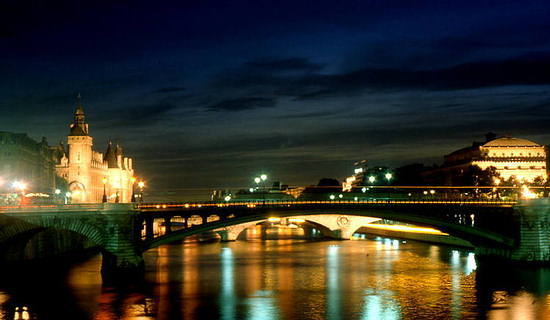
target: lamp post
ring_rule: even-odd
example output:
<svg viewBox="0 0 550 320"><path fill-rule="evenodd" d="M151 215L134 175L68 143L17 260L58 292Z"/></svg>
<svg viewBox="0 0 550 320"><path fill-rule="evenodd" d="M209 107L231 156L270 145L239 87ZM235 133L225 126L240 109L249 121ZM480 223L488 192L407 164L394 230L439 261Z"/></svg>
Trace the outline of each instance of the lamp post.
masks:
<svg viewBox="0 0 550 320"><path fill-rule="evenodd" d="M260 190L260 191L262 195L262 203L265 204L265 185L263 190L262 188L262 184L260 184L268 179L266 178L268 178L266 174L262 174L258 177L255 177L254 180L257 186L257 189Z"/></svg>
<svg viewBox="0 0 550 320"><path fill-rule="evenodd" d="M135 177L131 177L131 189L132 191L131 200L132 204L134 202L136 202L134 186L135 186L136 179Z"/></svg>
<svg viewBox="0 0 550 320"><path fill-rule="evenodd" d="M103 187L103 191L102 202L105 203L107 202L106 188L107 178L105 177L102 178Z"/></svg>
<svg viewBox="0 0 550 320"><path fill-rule="evenodd" d="M144 181L140 181L138 182L138 186L140 189L140 202L143 202L143 189L145 185Z"/></svg>

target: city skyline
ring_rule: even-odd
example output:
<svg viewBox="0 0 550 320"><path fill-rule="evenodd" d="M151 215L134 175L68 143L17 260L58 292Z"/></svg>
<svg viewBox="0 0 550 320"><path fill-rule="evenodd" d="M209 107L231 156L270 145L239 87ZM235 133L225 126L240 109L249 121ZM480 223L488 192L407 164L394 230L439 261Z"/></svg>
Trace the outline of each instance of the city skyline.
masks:
<svg viewBox="0 0 550 320"><path fill-rule="evenodd" d="M414 162L441 163L443 155L470 143L489 131L525 138L543 144L550 143L546 130L550 97L548 93L550 57L546 18L550 10L547 2L502 2L494 4L435 2L411 5L396 3L392 8L375 2L334 4L320 1L313 10L308 4L231 3L177 4L151 7L146 1L116 4L60 1L56 8L30 1L7 5L6 9L0 26L0 58L4 61L0 91L1 126L4 131L25 132L37 140L46 135L51 145L63 139L80 91L92 133L100 146L110 139L124 143L127 153L139 161L139 170L152 188L164 189L174 186L203 186L248 185L261 171L292 185L312 184L322 177L344 178L352 169L354 160L368 159L372 163L396 166Z"/></svg>

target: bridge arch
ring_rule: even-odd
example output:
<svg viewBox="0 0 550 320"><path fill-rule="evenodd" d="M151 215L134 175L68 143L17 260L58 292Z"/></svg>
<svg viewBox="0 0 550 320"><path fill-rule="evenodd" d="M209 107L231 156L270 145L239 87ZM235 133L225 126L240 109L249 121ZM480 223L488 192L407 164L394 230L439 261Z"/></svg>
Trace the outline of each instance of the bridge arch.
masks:
<svg viewBox="0 0 550 320"><path fill-rule="evenodd" d="M316 222L311 216L323 216L327 215L338 216L353 216L374 219L385 219L429 227L435 228L454 236L471 242L474 246L479 245L486 245L507 248L513 247L515 239L509 236L465 224L460 224L453 222L446 221L442 218L419 215L412 211L408 211L403 209L395 210L387 208L350 208L343 209L321 209L309 210L286 208L269 208L252 213L246 215L223 219L185 229L179 230L169 234L152 239L147 239L143 244L142 249L147 250L165 244L181 240L188 236L218 229L221 229L236 225L248 223L257 223L271 217L299 217ZM348 239L360 226L354 229L349 228L345 231Z"/></svg>

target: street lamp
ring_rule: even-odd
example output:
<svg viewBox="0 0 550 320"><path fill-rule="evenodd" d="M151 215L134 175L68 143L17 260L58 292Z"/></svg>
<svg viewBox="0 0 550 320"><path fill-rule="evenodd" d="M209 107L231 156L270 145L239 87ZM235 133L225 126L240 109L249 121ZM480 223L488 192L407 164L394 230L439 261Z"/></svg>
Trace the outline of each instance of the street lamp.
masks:
<svg viewBox="0 0 550 320"><path fill-rule="evenodd" d="M12 184L12 186L13 188L18 190L23 193L24 193L24 189L26 188L26 184L24 182L18 181L14 181Z"/></svg>
<svg viewBox="0 0 550 320"><path fill-rule="evenodd" d="M265 190L262 190L262 187L261 182L262 182L266 181L268 177L267 176L266 174L262 174L258 177L256 177L255 176L254 181L257 185L257 189L259 189L262 194L262 201L265 205Z"/></svg>
<svg viewBox="0 0 550 320"><path fill-rule="evenodd" d="M373 176L369 176L368 179L368 180L372 185L376 180L377 179Z"/></svg>
<svg viewBox="0 0 550 320"><path fill-rule="evenodd" d="M107 202L106 188L107 178L105 177L102 178L103 187L103 191L102 202L105 203Z"/></svg>
<svg viewBox="0 0 550 320"><path fill-rule="evenodd" d="M140 181L138 182L138 186L140 189L140 202L143 202L143 189L145 185L144 181Z"/></svg>
<svg viewBox="0 0 550 320"><path fill-rule="evenodd" d="M386 172L385 177L389 184L390 179L391 180L393 176L391 173L387 173Z"/></svg>
<svg viewBox="0 0 550 320"><path fill-rule="evenodd" d="M131 177L131 191L132 189L131 201L132 203L136 201L135 195L134 188L136 180L136 178L135 177Z"/></svg>

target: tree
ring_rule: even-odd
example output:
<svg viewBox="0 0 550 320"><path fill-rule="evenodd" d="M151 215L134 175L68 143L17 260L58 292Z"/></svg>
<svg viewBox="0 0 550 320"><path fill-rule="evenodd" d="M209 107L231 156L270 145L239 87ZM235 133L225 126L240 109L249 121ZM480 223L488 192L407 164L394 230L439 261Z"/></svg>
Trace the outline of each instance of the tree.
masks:
<svg viewBox="0 0 550 320"><path fill-rule="evenodd" d="M499 178L500 176L495 167L489 167L483 170L478 165L469 166L469 167L458 175L454 177L453 182L454 185L473 186L490 186L495 185L495 180Z"/></svg>

